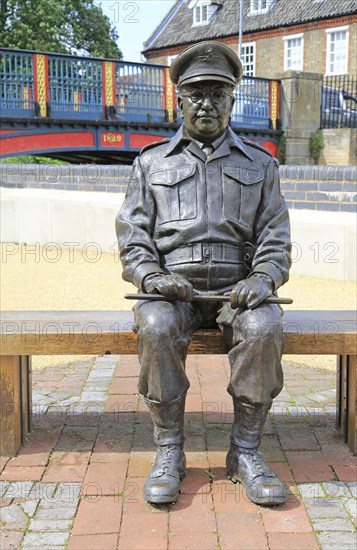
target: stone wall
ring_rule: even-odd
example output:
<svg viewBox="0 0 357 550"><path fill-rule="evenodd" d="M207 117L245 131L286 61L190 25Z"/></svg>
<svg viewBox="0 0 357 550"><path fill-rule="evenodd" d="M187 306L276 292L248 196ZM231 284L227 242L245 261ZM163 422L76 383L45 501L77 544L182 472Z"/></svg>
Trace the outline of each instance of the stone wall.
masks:
<svg viewBox="0 0 357 550"><path fill-rule="evenodd" d="M323 129L324 146L321 152L318 164L333 163L340 165L355 165L357 162L357 128L335 128L333 129Z"/></svg>
<svg viewBox="0 0 357 550"><path fill-rule="evenodd" d="M303 209L327 211L357 212L357 167L330 164L322 166L284 165L280 167L281 188L290 209ZM0 164L0 186L19 189L23 188L120 193L125 193L131 167L122 165L52 165Z"/></svg>
<svg viewBox="0 0 357 550"><path fill-rule="evenodd" d="M289 209L304 209L326 211L357 212L357 166L342 166L329 164L322 166L291 166L286 165L280 167L281 187L282 192L287 202Z"/></svg>

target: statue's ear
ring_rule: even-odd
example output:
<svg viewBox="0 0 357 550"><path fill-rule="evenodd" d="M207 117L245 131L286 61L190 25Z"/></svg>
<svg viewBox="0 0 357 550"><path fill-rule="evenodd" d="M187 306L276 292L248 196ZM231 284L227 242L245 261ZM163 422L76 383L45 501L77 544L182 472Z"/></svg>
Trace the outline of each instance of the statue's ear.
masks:
<svg viewBox="0 0 357 550"><path fill-rule="evenodd" d="M177 98L177 103L180 110L182 110L183 100L182 96L178 95Z"/></svg>
<svg viewBox="0 0 357 550"><path fill-rule="evenodd" d="M236 99L234 95L231 99L231 113Z"/></svg>

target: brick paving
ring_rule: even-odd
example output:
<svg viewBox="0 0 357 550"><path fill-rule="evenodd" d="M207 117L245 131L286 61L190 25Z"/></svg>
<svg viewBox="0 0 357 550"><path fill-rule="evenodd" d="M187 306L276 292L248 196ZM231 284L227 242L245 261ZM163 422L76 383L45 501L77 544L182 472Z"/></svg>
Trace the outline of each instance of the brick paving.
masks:
<svg viewBox="0 0 357 550"><path fill-rule="evenodd" d="M136 384L139 370L137 358L132 356L103 356L33 371L34 430L16 458L0 460L0 550L19 549L142 550L200 550L253 550L356 549L357 483L357 461L335 429L335 374L328 371L314 370L284 361L285 387L276 400L265 427L261 450L266 460L289 488L289 498L285 505L273 508L256 506L248 500L241 486L232 484L225 476L225 460L232 417L232 402L225 389L228 378L227 358L219 356L189 356L187 370L191 381L186 410L186 449L188 470L177 505L166 507L152 507L142 500L142 487L155 455L150 418L145 405L136 393Z"/></svg>

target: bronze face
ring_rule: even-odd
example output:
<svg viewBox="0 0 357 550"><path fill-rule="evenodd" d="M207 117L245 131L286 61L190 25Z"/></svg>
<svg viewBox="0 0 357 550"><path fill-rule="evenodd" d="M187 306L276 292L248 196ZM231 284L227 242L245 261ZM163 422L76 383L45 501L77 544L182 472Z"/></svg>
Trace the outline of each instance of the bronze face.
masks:
<svg viewBox="0 0 357 550"><path fill-rule="evenodd" d="M228 124L234 101L232 94L232 87L216 81L208 81L206 80L181 86L178 101L179 106L182 111L185 125L188 132L194 139L203 142L212 142L224 132Z"/></svg>

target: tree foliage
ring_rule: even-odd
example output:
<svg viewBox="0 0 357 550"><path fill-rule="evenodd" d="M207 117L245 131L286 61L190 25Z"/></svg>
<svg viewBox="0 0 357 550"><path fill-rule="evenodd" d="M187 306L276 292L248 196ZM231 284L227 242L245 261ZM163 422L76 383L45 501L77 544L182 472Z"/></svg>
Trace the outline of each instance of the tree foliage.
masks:
<svg viewBox="0 0 357 550"><path fill-rule="evenodd" d="M0 33L0 42L3 47L62 53L118 58L123 57L117 45L118 34L99 6L95 5L94 0L1 0Z"/></svg>

